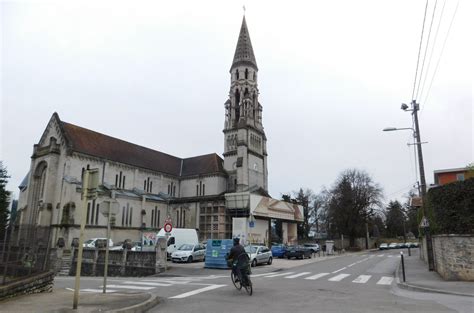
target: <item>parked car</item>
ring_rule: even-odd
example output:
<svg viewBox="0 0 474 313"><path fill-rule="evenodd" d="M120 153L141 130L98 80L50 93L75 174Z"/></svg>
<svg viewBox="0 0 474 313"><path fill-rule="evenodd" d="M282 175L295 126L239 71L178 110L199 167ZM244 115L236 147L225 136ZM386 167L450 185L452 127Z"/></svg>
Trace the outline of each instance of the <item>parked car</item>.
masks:
<svg viewBox="0 0 474 313"><path fill-rule="evenodd" d="M204 246L197 244L183 244L176 250L171 254L171 258L172 262L186 262L190 263L194 261L199 261L197 260L205 261L205 253L206 249Z"/></svg>
<svg viewBox="0 0 474 313"><path fill-rule="evenodd" d="M382 243L381 245L380 243L379 250L385 250L389 249L389 247L387 243Z"/></svg>
<svg viewBox="0 0 474 313"><path fill-rule="evenodd" d="M129 250L134 251L142 251L142 242L140 241L136 241L131 243L131 249Z"/></svg>
<svg viewBox="0 0 474 313"><path fill-rule="evenodd" d="M303 246L296 245L292 245L287 247L284 257L289 258L287 259L295 258L299 258L303 259L307 257L310 258L312 257L312 250L307 248Z"/></svg>
<svg viewBox="0 0 474 313"><path fill-rule="evenodd" d="M94 238L87 240L83 243L83 247L86 248L105 248L106 246L107 238ZM112 240L110 238L109 240L109 247L113 247L114 245Z"/></svg>
<svg viewBox="0 0 474 313"><path fill-rule="evenodd" d="M388 247L390 249L396 249L397 247L397 243L390 243Z"/></svg>
<svg viewBox="0 0 474 313"><path fill-rule="evenodd" d="M310 243L306 243L305 245L304 243L304 247L308 248L313 251L312 252L312 253L316 253L319 252L320 248L319 244L315 243L314 244Z"/></svg>
<svg viewBox="0 0 474 313"><path fill-rule="evenodd" d="M257 266L257 264L260 264L265 263L269 265L272 264L273 257L272 252L269 248L265 246L249 245L245 247L245 251L246 251L250 259L251 265L253 267Z"/></svg>
<svg viewBox="0 0 474 313"><path fill-rule="evenodd" d="M280 258L284 257L284 255L286 251L286 245L280 244L274 244L273 246L272 244L271 250L273 257L277 257Z"/></svg>

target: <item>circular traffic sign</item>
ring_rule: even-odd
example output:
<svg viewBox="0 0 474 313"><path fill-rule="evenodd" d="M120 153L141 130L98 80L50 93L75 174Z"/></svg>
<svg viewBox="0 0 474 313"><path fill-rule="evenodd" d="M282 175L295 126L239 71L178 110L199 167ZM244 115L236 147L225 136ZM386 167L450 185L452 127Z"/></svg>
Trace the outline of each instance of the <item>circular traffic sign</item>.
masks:
<svg viewBox="0 0 474 313"><path fill-rule="evenodd" d="M169 233L170 231L171 233L172 228L172 224L168 222L164 224L164 228L165 232Z"/></svg>

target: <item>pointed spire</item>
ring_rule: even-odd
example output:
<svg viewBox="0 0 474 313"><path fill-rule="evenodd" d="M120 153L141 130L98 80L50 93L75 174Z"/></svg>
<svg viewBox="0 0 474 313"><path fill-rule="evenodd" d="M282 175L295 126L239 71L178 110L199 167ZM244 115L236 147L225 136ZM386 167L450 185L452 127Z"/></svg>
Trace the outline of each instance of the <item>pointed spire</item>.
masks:
<svg viewBox="0 0 474 313"><path fill-rule="evenodd" d="M246 20L244 15L239 36L237 44L231 69L240 64L248 64L255 67L258 71L258 69L249 34L247 27Z"/></svg>

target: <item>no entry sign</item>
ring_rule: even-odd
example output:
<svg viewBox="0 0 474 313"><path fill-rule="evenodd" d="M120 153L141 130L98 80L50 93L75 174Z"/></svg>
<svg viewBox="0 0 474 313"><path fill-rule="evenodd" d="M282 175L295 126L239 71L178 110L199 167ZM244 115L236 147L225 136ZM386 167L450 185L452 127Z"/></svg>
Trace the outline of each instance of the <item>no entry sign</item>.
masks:
<svg viewBox="0 0 474 313"><path fill-rule="evenodd" d="M164 224L164 228L165 232L169 232L168 233L172 231L172 224L168 222Z"/></svg>

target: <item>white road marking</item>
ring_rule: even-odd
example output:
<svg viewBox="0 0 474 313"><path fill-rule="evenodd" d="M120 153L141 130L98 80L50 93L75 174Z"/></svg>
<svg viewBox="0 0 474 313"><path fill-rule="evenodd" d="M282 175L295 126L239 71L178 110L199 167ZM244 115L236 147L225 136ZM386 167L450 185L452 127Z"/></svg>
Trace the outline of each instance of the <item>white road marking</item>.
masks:
<svg viewBox="0 0 474 313"><path fill-rule="evenodd" d="M348 267L344 267L342 268L337 270L331 273L333 273L333 274L341 271L347 268Z"/></svg>
<svg viewBox="0 0 474 313"><path fill-rule="evenodd" d="M193 281L188 280L179 281L175 280L158 280L160 281L154 280L143 280L143 282L148 282L162 284L172 284L170 285L177 284L187 284Z"/></svg>
<svg viewBox="0 0 474 313"><path fill-rule="evenodd" d="M315 280L319 278L323 277L330 274L331 273L321 273L311 276L305 278L305 279L310 280Z"/></svg>
<svg viewBox="0 0 474 313"><path fill-rule="evenodd" d="M274 273L265 273L261 274L254 274L256 275L252 274L251 273L250 277L256 277L265 276L273 274Z"/></svg>
<svg viewBox="0 0 474 313"><path fill-rule="evenodd" d="M170 299L178 299L185 298L191 296L207 291L219 288L226 286L227 285L213 285L209 286L192 291L181 294L176 296L170 297Z"/></svg>
<svg viewBox="0 0 474 313"><path fill-rule="evenodd" d="M87 292L98 293L102 293L103 291L103 289L80 289L80 292ZM107 293L113 293L118 291L116 290L111 290L107 289ZM65 288L65 289L70 291L74 291L74 289L72 288Z"/></svg>
<svg viewBox="0 0 474 313"><path fill-rule="evenodd" d="M109 285L106 287L115 288L129 289L136 290L150 290L156 288L154 287L137 286L129 285Z"/></svg>
<svg viewBox="0 0 474 313"><path fill-rule="evenodd" d="M123 284L134 284L139 285L156 286L170 286L173 284L167 283L150 282L140 281L124 281Z"/></svg>
<svg viewBox="0 0 474 313"><path fill-rule="evenodd" d="M384 255L385 254L382 254L378 255L378 257L383 257Z"/></svg>
<svg viewBox="0 0 474 313"><path fill-rule="evenodd" d="M340 274L338 275L337 275L329 279L328 281L340 281L345 278L351 275L349 274Z"/></svg>
<svg viewBox="0 0 474 313"><path fill-rule="evenodd" d="M303 272L301 273L300 273L284 277L284 278L291 279L302 276L309 274L311 274L311 272Z"/></svg>
<svg viewBox="0 0 474 313"><path fill-rule="evenodd" d="M393 277L388 277L384 276L376 283L379 285L391 285L392 281L393 281Z"/></svg>
<svg viewBox="0 0 474 313"><path fill-rule="evenodd" d="M351 282L355 283L366 283L371 277L371 275L361 275L356 278L356 279Z"/></svg>
<svg viewBox="0 0 474 313"><path fill-rule="evenodd" d="M354 263L353 263L347 266L347 267L351 267L357 264L357 262L356 262Z"/></svg>
<svg viewBox="0 0 474 313"><path fill-rule="evenodd" d="M268 278L271 277L283 276L286 275L292 274L295 272L287 272L285 273L275 274L267 276L264 276Z"/></svg>
<svg viewBox="0 0 474 313"><path fill-rule="evenodd" d="M394 256L392 255L388 255L389 256L386 256L390 258Z"/></svg>

